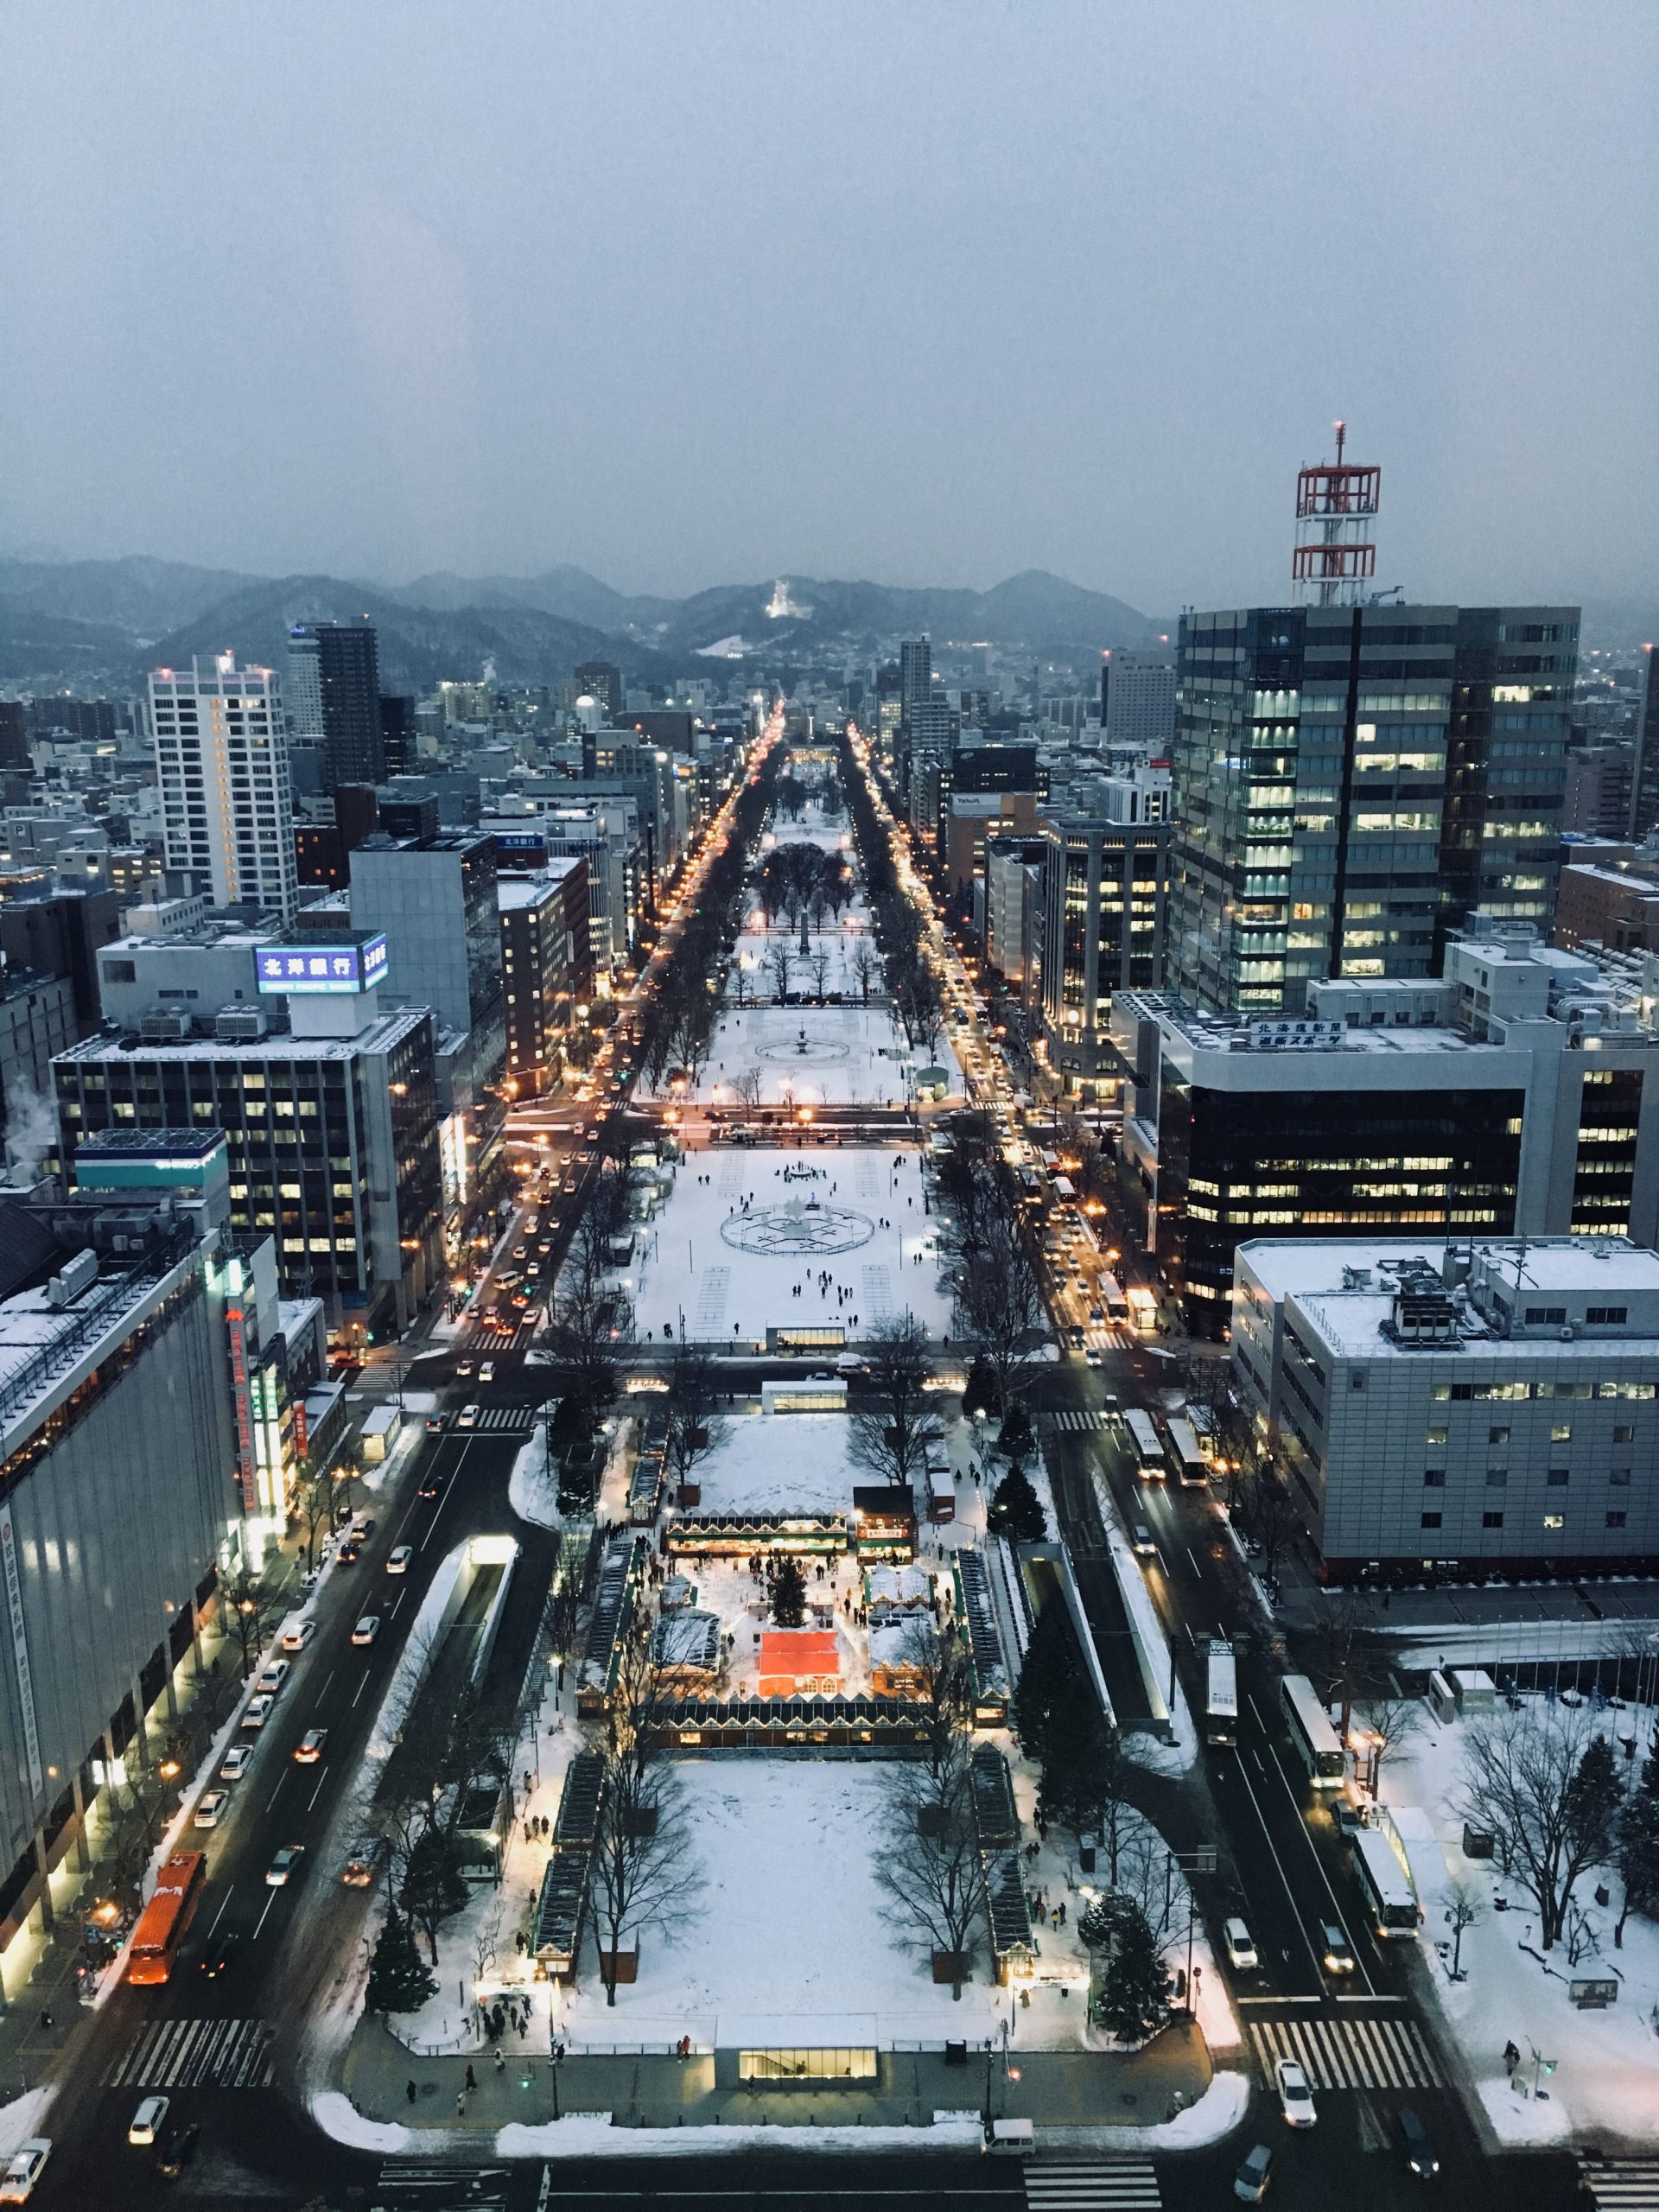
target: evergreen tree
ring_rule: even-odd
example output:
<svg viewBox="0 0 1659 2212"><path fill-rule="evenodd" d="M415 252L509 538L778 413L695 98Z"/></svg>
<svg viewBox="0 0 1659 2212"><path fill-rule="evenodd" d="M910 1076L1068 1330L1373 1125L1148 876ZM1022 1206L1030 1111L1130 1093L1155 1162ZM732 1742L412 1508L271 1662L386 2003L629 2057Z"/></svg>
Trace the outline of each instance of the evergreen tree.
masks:
<svg viewBox="0 0 1659 2212"><path fill-rule="evenodd" d="M1029 1414L1022 1405L1015 1403L1009 1407L1001 1424L999 1440L1002 1448L1012 1459L1016 1460L1032 1450L1035 1439Z"/></svg>
<svg viewBox="0 0 1659 2212"><path fill-rule="evenodd" d="M1027 1474L1016 1465L1008 1470L996 1489L987 1516L989 1532L1018 1542L1041 1542L1048 1534L1043 1507Z"/></svg>
<svg viewBox="0 0 1659 2212"><path fill-rule="evenodd" d="M970 1421L982 1408L989 1414L995 1415L1001 1409L994 1374L982 1357L976 1355L969 1370L962 1401L963 1416Z"/></svg>
<svg viewBox="0 0 1659 2212"><path fill-rule="evenodd" d="M806 1586L803 1570L798 1561L791 1557L785 1560L774 1583L772 1595L772 1610L774 1620L780 1627L800 1627L805 1619Z"/></svg>
<svg viewBox="0 0 1659 2212"><path fill-rule="evenodd" d="M365 2010L384 2013L414 2012L436 1992L437 1983L418 1956L412 1926L394 1911L389 1914L373 1953L365 1992Z"/></svg>
<svg viewBox="0 0 1659 2212"><path fill-rule="evenodd" d="M1020 1675L1015 1700L1015 1719L1023 1749L1040 1764L1046 1764L1057 1713L1077 1700L1083 1674L1071 1626L1061 1601L1052 1599L1037 1617Z"/></svg>
<svg viewBox="0 0 1659 2212"><path fill-rule="evenodd" d="M1615 1943L1621 1946L1624 1923L1632 1909L1649 1918L1659 1917L1659 1756L1650 1753L1643 1764L1637 1786L1624 1801L1619 1814L1615 1839L1615 1858L1624 1886L1623 1907L1615 1930Z"/></svg>
<svg viewBox="0 0 1659 2212"><path fill-rule="evenodd" d="M1163 2026L1167 2018L1171 1979L1150 1925L1138 1904L1121 1896L1115 1899L1109 1943L1102 1969L1095 2017L1118 2042L1141 2044Z"/></svg>
<svg viewBox="0 0 1659 2212"><path fill-rule="evenodd" d="M1125 1797L1124 1764L1121 1739L1089 1695L1082 1694L1065 1699L1056 1709L1048 1729L1038 1803L1039 1815L1046 1826L1061 1826L1079 1838L1090 1834L1100 1835L1107 1853L1106 1878L1114 1884L1117 1881L1120 1834Z"/></svg>
<svg viewBox="0 0 1659 2212"><path fill-rule="evenodd" d="M1572 1780L1568 1811L1573 1843L1592 1861L1606 1859L1612 1851L1624 1793L1611 1745L1606 1736L1597 1734L1588 1743Z"/></svg>

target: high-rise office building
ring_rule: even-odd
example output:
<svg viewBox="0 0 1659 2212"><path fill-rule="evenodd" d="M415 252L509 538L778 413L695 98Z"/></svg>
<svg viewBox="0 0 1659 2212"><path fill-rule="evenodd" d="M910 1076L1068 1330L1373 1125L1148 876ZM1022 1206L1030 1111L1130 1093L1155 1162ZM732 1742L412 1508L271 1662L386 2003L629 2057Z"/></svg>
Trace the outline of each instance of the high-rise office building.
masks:
<svg viewBox="0 0 1659 2212"><path fill-rule="evenodd" d="M290 918L298 901L286 729L277 680L272 671L236 667L233 653L223 652L207 664L194 660L190 671L160 670L149 678L149 709L162 808L166 866L188 871L215 905L253 903Z"/></svg>
<svg viewBox="0 0 1659 2212"><path fill-rule="evenodd" d="M1659 823L1659 652L1651 645L1645 647L1646 671L1637 729L1632 779L1630 836L1640 843Z"/></svg>
<svg viewBox="0 0 1659 2212"><path fill-rule="evenodd" d="M1169 974L1173 987L1199 1007L1268 1016L1303 1012L1308 983L1327 978L1421 978L1437 974L1446 935L1478 908L1494 920L1548 925L1556 880L1567 729L1577 671L1578 609L1332 604L1191 614L1180 625L1173 766L1174 818Z"/></svg>
<svg viewBox="0 0 1659 2212"><path fill-rule="evenodd" d="M626 703L625 686L620 668L612 664L594 661L579 665L573 673L579 694L594 697L605 710L607 717L613 721L622 716Z"/></svg>
<svg viewBox="0 0 1659 2212"><path fill-rule="evenodd" d="M1153 753L1166 753L1173 740L1174 727L1176 669L1173 655L1108 651L1102 655L1101 687L1102 735L1105 744L1141 747Z"/></svg>
<svg viewBox="0 0 1659 2212"><path fill-rule="evenodd" d="M901 641L899 651L899 684L901 720L906 729L912 726L915 710L931 699L932 682L930 639L925 636L918 639Z"/></svg>
<svg viewBox="0 0 1659 2212"><path fill-rule="evenodd" d="M417 757L416 703L412 696L381 694L378 702L385 772L389 776L410 772L416 768Z"/></svg>
<svg viewBox="0 0 1659 2212"><path fill-rule="evenodd" d="M293 626L289 638L289 668L296 694L295 735L320 741L323 754L324 787L331 790L339 783L381 783L386 777L385 748L381 716L377 632L368 623L316 622Z"/></svg>

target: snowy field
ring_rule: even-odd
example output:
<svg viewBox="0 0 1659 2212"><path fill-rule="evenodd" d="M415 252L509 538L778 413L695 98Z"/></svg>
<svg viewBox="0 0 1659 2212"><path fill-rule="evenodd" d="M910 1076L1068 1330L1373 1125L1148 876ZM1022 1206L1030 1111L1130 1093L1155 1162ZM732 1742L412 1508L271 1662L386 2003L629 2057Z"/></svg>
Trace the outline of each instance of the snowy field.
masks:
<svg viewBox="0 0 1659 2212"><path fill-rule="evenodd" d="M1475 1721L1439 1725L1424 1707L1421 1730L1382 1770L1382 1796L1405 1837L1425 1921L1422 1943L1433 1986L1449 2031L1457 2039L1496 2134L1510 2145L1584 2136L1649 2145L1659 2138L1659 1927L1632 1912L1618 1948L1612 1934L1624 1897L1618 1874L1604 1868L1587 1871L1575 1891L1588 1946L1574 1966L1565 1945L1539 1952L1537 1914L1517 1879L1503 1878L1497 1861L1471 1861L1461 1850L1464 1749ZM1452 1933L1445 1916L1454 1883L1473 1893L1482 1916L1461 1938L1462 1981L1449 1979ZM1516 2091L1502 2063L1506 2040L1522 2052L1522 2079L1529 2092L1534 2053L1557 2063L1543 2101ZM1577 1977L1605 1977L1619 1984L1617 1999L1606 2011L1579 2011L1570 2000L1569 1982ZM1631 1713L1612 1711L1594 1724L1612 1737L1620 1773L1630 1773L1618 1737L1630 1732ZM1599 1882L1610 1890L1608 1908L1594 1902Z"/></svg>
<svg viewBox="0 0 1659 2212"><path fill-rule="evenodd" d="M870 1860L887 1823L880 1767L842 1763L741 1759L685 1764L682 1775L694 1847L706 1885L698 1916L682 1920L671 1936L652 1929L643 1935L639 1981L618 1988L615 2008L607 2007L590 1942L578 1988L560 2014L562 2034L573 2047L617 2043L728 2042L722 2020L748 2035L761 2016L809 2016L823 2024L826 2044L843 2039L833 2019L874 2014L877 2042L992 2033L1001 1993L988 1982L988 1963L982 1942L975 1980L954 2004L949 1986L934 1986L926 1955L903 1948L882 1918Z"/></svg>
<svg viewBox="0 0 1659 2212"><path fill-rule="evenodd" d="M884 1007L727 1007L718 1021L709 1058L694 1096L701 1103L767 1105L899 1106L906 1104L922 1055L911 1051ZM943 1043L938 1063L950 1072L953 1089L960 1087L953 1054Z"/></svg>
<svg viewBox="0 0 1659 2212"><path fill-rule="evenodd" d="M715 1446L694 1470L693 1479L702 1484L701 1512L848 1511L854 1484L878 1479L857 1471L850 1456L851 1424L844 1414L795 1414L782 1413L723 1417Z"/></svg>
<svg viewBox="0 0 1659 2212"><path fill-rule="evenodd" d="M933 1221L925 1211L918 1154L880 1149L730 1149L691 1154L678 1167L671 1195L642 1239L626 1280L635 1307L637 1337L664 1341L679 1335L705 1344L761 1342L769 1325L841 1325L854 1341L876 1320L912 1311L938 1340L951 1332L950 1297L942 1289Z"/></svg>

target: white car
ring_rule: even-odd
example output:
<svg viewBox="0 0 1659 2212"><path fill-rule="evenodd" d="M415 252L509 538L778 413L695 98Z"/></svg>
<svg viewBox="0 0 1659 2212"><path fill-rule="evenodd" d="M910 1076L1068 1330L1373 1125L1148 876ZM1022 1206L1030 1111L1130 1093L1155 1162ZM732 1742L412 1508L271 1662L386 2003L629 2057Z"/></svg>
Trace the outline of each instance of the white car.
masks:
<svg viewBox="0 0 1659 2212"><path fill-rule="evenodd" d="M223 1789L212 1789L203 1795L193 1815L193 1825L197 1828L210 1829L217 1827L230 1801L230 1793Z"/></svg>
<svg viewBox="0 0 1659 2212"><path fill-rule="evenodd" d="M251 1699L243 1714L240 1725L243 1728L252 1729L262 1728L272 1711L275 1700L270 1694L259 1694Z"/></svg>
<svg viewBox="0 0 1659 2212"><path fill-rule="evenodd" d="M304 1847L297 1844L283 1847L276 1854L265 1876L266 1885L274 1887L286 1886L297 1877Z"/></svg>
<svg viewBox="0 0 1659 2212"><path fill-rule="evenodd" d="M0 2180L0 2203L22 2203L28 2202L51 2153L52 2145L48 2139L31 2139L21 2144L7 2163Z"/></svg>
<svg viewBox="0 0 1659 2212"><path fill-rule="evenodd" d="M1241 1918L1230 1917L1224 1923L1224 1940L1230 1964L1236 1971L1254 1971L1260 1966L1256 1950L1246 1924Z"/></svg>
<svg viewBox="0 0 1659 2212"><path fill-rule="evenodd" d="M1294 2060L1280 2059L1274 2065L1275 2081L1283 2115L1287 2124L1294 2128L1307 2128L1316 2124L1317 2114L1312 2092L1303 2069Z"/></svg>
<svg viewBox="0 0 1659 2212"><path fill-rule="evenodd" d="M391 1550L386 1562L386 1572L391 1574L405 1574L413 1556L413 1547L407 1545L399 1545Z"/></svg>
<svg viewBox="0 0 1659 2212"><path fill-rule="evenodd" d="M480 1414L480 1408L474 1402L463 1407L457 1419L457 1427L461 1429L471 1429L476 1427Z"/></svg>
<svg viewBox="0 0 1659 2212"><path fill-rule="evenodd" d="M127 2139L130 2145L141 2147L150 2145L156 2141L168 2108L168 2101L165 2096L147 2096L137 2107L129 2127Z"/></svg>
<svg viewBox="0 0 1659 2212"><path fill-rule="evenodd" d="M367 1646L372 1644L378 1634L380 1624L379 1617L366 1616L359 1619L351 1633L350 1643L355 1646Z"/></svg>
<svg viewBox="0 0 1659 2212"><path fill-rule="evenodd" d="M493 1361L486 1360L480 1367L478 1379L481 1385L487 1385L493 1383L495 1378L495 1365Z"/></svg>
<svg viewBox="0 0 1659 2212"><path fill-rule="evenodd" d="M303 1651L317 1633L315 1620L308 1619L292 1624L284 1630L282 1639L283 1650L296 1653Z"/></svg>
<svg viewBox="0 0 1659 2212"><path fill-rule="evenodd" d="M220 1779L235 1782L244 1774L252 1756L252 1746L246 1745L235 1745L226 1751L219 1770Z"/></svg>

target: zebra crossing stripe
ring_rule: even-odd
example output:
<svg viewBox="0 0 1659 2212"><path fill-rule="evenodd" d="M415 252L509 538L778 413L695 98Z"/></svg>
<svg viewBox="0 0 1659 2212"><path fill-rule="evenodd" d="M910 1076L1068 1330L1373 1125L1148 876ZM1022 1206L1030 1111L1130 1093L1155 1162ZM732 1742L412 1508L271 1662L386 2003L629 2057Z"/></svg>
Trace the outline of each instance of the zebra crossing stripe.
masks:
<svg viewBox="0 0 1659 2212"><path fill-rule="evenodd" d="M1334 2090L1440 2087L1443 2076L1416 2025L1396 2018L1348 2018L1340 2020L1310 2019L1251 2024L1251 2036L1263 2077L1270 2080L1277 2060L1287 2057L1300 2065L1316 2089Z"/></svg>
<svg viewBox="0 0 1659 2212"><path fill-rule="evenodd" d="M1604 2164L1592 2164L1580 2161L1580 2175L1592 2202L1602 2212L1659 2212L1659 2162L1646 2160L1611 2160Z"/></svg>
<svg viewBox="0 0 1659 2212"><path fill-rule="evenodd" d="M1026 2166L1024 2177L1028 2212L1160 2212L1161 2197L1154 2169L1149 2160L1079 2160Z"/></svg>
<svg viewBox="0 0 1659 2212"><path fill-rule="evenodd" d="M105 2073L105 2086L169 2088L205 2085L254 2088L269 2086L274 2075L270 2047L275 2031L262 2019L184 2019L151 2023L139 2031L126 2050Z"/></svg>

